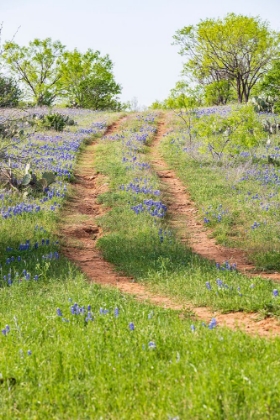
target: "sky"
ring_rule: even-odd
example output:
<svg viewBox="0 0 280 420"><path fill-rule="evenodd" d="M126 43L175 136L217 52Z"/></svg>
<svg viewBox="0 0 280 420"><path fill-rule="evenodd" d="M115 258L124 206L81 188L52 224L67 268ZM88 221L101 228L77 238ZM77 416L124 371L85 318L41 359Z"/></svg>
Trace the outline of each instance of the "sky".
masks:
<svg viewBox="0 0 280 420"><path fill-rule="evenodd" d="M179 79L184 60L178 53L178 47L172 45L173 36L177 30L189 25L194 25L207 18L222 18L231 12L248 16L259 17L263 20L269 22L271 29L280 31L280 0L114 0L0 0L0 22L3 22L2 42L12 38L15 33L15 42L21 45L26 45L35 38L43 39L50 37L53 41L58 40L70 50L77 49L84 53L88 48L100 51L102 55L109 54L114 64L113 70L116 81L122 85L121 101L125 102L133 100L140 106L148 106L156 100L164 100Z"/></svg>

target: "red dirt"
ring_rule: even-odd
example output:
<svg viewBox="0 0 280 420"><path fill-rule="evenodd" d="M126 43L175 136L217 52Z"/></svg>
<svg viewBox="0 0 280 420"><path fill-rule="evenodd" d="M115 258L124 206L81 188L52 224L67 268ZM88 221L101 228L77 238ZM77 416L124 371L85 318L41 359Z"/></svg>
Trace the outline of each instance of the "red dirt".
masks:
<svg viewBox="0 0 280 420"><path fill-rule="evenodd" d="M271 337L280 335L280 325L274 317L258 321L257 314L239 313L220 314L208 308L199 308L189 304L183 305L170 298L157 295L148 290L147 286L135 282L133 278L123 276L117 273L112 265L103 259L102 255L95 245L98 238L102 235L102 231L97 222L96 217L102 215L106 210L103 206L97 203L97 198L99 194L108 190L105 177L95 172L93 168L93 163L96 145L92 143L81 156L76 175L76 180L72 188L72 197L68 202L63 214L62 223L60 227L60 235L63 240L62 252L69 259L77 264L90 280L105 286L117 287L120 291L134 295L136 299L175 310L192 312L194 319L200 319L208 323L214 316L219 325L228 327L232 329L240 329L252 334ZM156 151L152 151L154 164L161 167L157 172L168 187L170 196L169 211L173 219L173 223L177 223L175 216L178 212L180 216L192 215L195 211L192 203L186 204L186 196L185 189L176 178L172 171L168 170ZM194 221L187 223L187 229L191 228L190 235L198 238L196 229L203 231L202 226ZM211 254L207 254L207 245L199 248L205 251L209 258L215 258L219 255L219 261L229 260L228 252L225 259L223 255L211 250ZM121 120L109 127L104 135L108 136L119 130L124 119ZM163 122L159 128L154 144L155 150L165 129ZM205 232L205 241L209 240ZM208 246L214 247L210 241ZM187 206L186 212L183 206Z"/></svg>

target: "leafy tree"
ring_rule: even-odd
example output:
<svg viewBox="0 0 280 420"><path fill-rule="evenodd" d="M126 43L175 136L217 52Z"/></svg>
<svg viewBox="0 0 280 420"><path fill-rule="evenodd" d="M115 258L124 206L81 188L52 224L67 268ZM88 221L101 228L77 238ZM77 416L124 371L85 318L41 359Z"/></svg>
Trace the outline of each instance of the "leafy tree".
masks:
<svg viewBox="0 0 280 420"><path fill-rule="evenodd" d="M280 113L280 61L274 61L271 67L259 85L259 91L260 97L265 98L267 102L269 100L272 104L272 108L275 113Z"/></svg>
<svg viewBox="0 0 280 420"><path fill-rule="evenodd" d="M271 96L274 97L280 98L280 61L274 61L271 67L267 73L264 77L260 85L260 88L261 92Z"/></svg>
<svg viewBox="0 0 280 420"><path fill-rule="evenodd" d="M228 103L230 101L234 99L234 92L230 83L228 80L222 79L224 80L221 80L215 81L205 86L204 93L205 104L208 105L224 105Z"/></svg>
<svg viewBox="0 0 280 420"><path fill-rule="evenodd" d="M205 116L197 123L197 131L203 143L203 149L210 152L213 158L221 159L224 154L234 155L240 152L240 150L249 149L259 143L263 136L263 127L260 121L259 121L252 105L247 104L246 106L241 106L233 107L231 111L228 115L224 116L218 114Z"/></svg>
<svg viewBox="0 0 280 420"><path fill-rule="evenodd" d="M196 85L195 87L191 87L187 81L181 80L176 83L175 88L171 89L168 97L162 102L156 101L151 105L151 109L185 109L197 107L202 105L202 97L203 93L200 85Z"/></svg>
<svg viewBox="0 0 280 420"><path fill-rule="evenodd" d="M179 45L181 55L187 56L188 60L185 67L185 71L190 72L200 83L207 84L217 81L226 80L235 88L239 102L247 102L252 88L264 74L268 71L269 65L275 58L279 57L279 33L270 30L268 24L259 20L261 19L230 13L223 20L219 19L207 19L194 26L187 26L177 31L174 37L174 44Z"/></svg>
<svg viewBox="0 0 280 420"><path fill-rule="evenodd" d="M3 76L0 75L0 107L16 107L18 104L21 95L21 91L18 86L17 84L12 78Z"/></svg>
<svg viewBox="0 0 280 420"><path fill-rule="evenodd" d="M99 110L109 109L116 110L120 108L120 104L116 96L121 92L121 86L115 82L114 76L112 71L113 64L108 55L102 56L99 51L94 51L89 48L84 55L76 49L72 52L65 52L63 60L60 65L61 78L59 83L64 96L68 98L70 105Z"/></svg>
<svg viewBox="0 0 280 420"><path fill-rule="evenodd" d="M36 39L27 45L22 47L10 40L4 44L2 56L10 69L20 82L25 86L27 94L33 98L35 104L40 106L45 105L51 105L60 92L58 82L61 78L60 65L65 47L58 41L53 42L50 37L43 40Z"/></svg>

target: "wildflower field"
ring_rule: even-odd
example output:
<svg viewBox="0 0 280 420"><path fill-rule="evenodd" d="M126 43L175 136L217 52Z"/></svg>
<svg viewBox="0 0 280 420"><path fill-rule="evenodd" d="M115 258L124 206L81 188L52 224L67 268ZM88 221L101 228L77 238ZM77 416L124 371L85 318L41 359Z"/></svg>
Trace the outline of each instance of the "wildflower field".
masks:
<svg viewBox="0 0 280 420"><path fill-rule="evenodd" d="M187 186L198 209L198 216L221 244L246 250L249 259L261 270L279 270L279 222L277 217L280 200L279 193L278 141L276 132L268 145L265 133L253 149L228 152L232 159L213 158L201 143L196 127L208 112L212 114L217 110L201 110L199 116L191 116L194 129L191 137L184 120L174 114L161 112L123 113L110 113L81 110L66 110L77 124L62 131L30 131L25 139L18 140L8 152L13 169L23 174L27 163L38 176L48 170L56 174L56 180L40 194L26 195L12 189L0 191L0 395L0 419L177 419L280 419L280 336L263 337L220 326L214 316L209 322L197 319L189 306L205 307L225 313L255 313L261 318L278 318L280 314L279 283L258 277L246 277L227 261L220 265L202 258L181 242L177 232L171 226L167 202L167 193L156 173L151 153L160 122L165 121L166 130L160 141L159 153ZM96 198L105 211L95 220L103 231L96 244L105 259L114 265L115 269L156 294L166 296L183 305L184 309L173 310L139 301L133 296L89 280L77 266L63 255L59 227L63 221L63 211L69 206L75 174L82 155L88 153L87 145L91 142L96 144L95 154L92 158L92 170L103 176L108 188ZM117 121L120 125L107 135L107 128Z"/></svg>

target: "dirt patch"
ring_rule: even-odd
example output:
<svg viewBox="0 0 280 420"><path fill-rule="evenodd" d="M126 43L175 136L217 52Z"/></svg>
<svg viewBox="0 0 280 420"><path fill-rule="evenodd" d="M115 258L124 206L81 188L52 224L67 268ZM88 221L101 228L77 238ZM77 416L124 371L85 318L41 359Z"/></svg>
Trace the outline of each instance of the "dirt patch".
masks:
<svg viewBox="0 0 280 420"><path fill-rule="evenodd" d="M280 326L277 320L273 318L257 321L257 314L238 313L222 314L213 311L208 308L198 308L190 304L184 305L171 298L154 294L143 284L136 283L132 277L123 276L117 273L113 265L104 260L101 253L96 247L96 241L103 234L96 217L102 215L107 210L96 201L99 194L108 190L108 186L105 177L94 172L93 165L96 144L93 143L81 154L75 181L72 186L72 196L69 200L63 214L59 234L62 238L62 252L66 257L77 264L89 279L104 286L115 287L122 292L134 295L136 299L154 304L162 307L180 311L180 314L192 315L195 320L202 320L208 323L214 316L219 325L228 327L232 329L240 329L252 334L257 334L262 336L271 337L280 335ZM166 169L165 164L157 154L157 146L165 129L165 125L161 123L154 143L153 162L155 166L162 166L158 171L159 176L165 180L171 180L167 185L170 190L169 211L174 217L173 223L176 223L175 215L186 218L192 211L185 212L185 188L178 184L173 172ZM121 126L123 118L106 130L105 136L114 134ZM201 226L196 222L192 222L194 226ZM196 234L195 230L189 234ZM212 258L217 255L213 252Z"/></svg>

